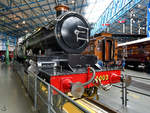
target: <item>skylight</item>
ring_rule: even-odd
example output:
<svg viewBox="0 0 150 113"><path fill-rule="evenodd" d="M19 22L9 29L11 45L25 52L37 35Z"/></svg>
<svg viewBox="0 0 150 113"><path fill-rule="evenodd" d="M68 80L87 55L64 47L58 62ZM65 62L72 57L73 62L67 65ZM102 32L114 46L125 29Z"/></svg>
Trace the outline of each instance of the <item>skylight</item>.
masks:
<svg viewBox="0 0 150 113"><path fill-rule="evenodd" d="M103 13L108 6L113 0L88 0L88 7L85 8L85 18L87 18L87 20L91 23L96 23L101 14Z"/></svg>

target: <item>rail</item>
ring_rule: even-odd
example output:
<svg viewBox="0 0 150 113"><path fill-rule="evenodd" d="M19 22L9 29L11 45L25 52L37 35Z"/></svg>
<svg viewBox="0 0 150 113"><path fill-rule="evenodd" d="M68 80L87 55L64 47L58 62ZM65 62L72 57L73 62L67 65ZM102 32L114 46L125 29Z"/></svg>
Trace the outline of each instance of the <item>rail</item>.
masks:
<svg viewBox="0 0 150 113"><path fill-rule="evenodd" d="M34 105L35 111L39 111L39 113L55 113L55 112L59 113L57 108L61 109L60 110L64 108L62 108L64 103L58 103L62 106L57 106L58 102L55 102L55 100L64 100L64 102L69 102L73 104L75 106L81 111L85 113L89 113L89 111L88 111L80 105L74 101L68 96L59 90L52 86L41 78L33 73L29 72L28 73L24 71L25 69L21 65L16 68L21 70L19 70L18 69L18 74L25 87L26 88L29 95L33 101ZM121 88L122 90L122 104L123 106L127 106L127 102L128 100L127 96L128 92L129 91L140 94L146 96L150 97L150 95L145 93L130 89L129 87L128 89L125 82L122 82L121 86L113 85L114 87ZM130 77L135 78L149 80L148 78L133 76ZM45 74L49 76L45 71L41 70L40 71L44 74ZM56 93L54 96L53 92L57 92L57 96L59 97L56 97ZM124 76L126 75L121 75ZM20 68L21 66L21 69Z"/></svg>
<svg viewBox="0 0 150 113"><path fill-rule="evenodd" d="M55 87L46 82L38 76L35 75L35 87L36 85L35 90L35 95L36 93L35 98L35 107L37 110L36 106L37 108L37 96L40 96L41 99L44 100L41 95L37 92L37 79L41 81L43 83L48 86L48 103L45 104L48 106L48 113L50 113L49 109L50 110L51 108L54 112L54 109L50 106L53 106L52 98L53 94L52 95L52 90L56 91L57 93L65 98L70 102L80 109L82 111L85 113L91 113L89 112L81 106L72 100L72 99L62 92Z"/></svg>

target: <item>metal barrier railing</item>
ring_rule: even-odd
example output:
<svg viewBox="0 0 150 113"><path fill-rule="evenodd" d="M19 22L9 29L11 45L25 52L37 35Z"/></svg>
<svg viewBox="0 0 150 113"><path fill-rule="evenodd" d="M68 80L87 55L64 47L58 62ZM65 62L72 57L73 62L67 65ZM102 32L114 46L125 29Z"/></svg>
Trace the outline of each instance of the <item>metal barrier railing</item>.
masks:
<svg viewBox="0 0 150 113"><path fill-rule="evenodd" d="M22 82L25 88L26 88L29 95L33 101L34 105L34 110L39 112L40 113L58 113L62 111L63 105L65 102L69 102L74 105L78 109L82 112L87 113L89 113L89 111L88 111L80 105L74 101L68 96L53 86L48 83L38 76L33 73L29 72L28 74L24 72L24 67L18 64L17 63L18 67L14 66L14 68L19 69L21 70L17 71L18 74L21 79ZM60 100L60 97L63 101L60 105L62 106L58 106L58 104ZM55 95L53 94L55 91Z"/></svg>
<svg viewBox="0 0 150 113"><path fill-rule="evenodd" d="M122 98L122 105L126 107L127 105L128 98L127 97L128 91L129 91L139 94L149 97L150 97L150 94L143 93L139 91L133 90L129 88L127 88L126 83L122 82L121 86L115 85L113 84L112 86L116 87L121 89L122 95L121 100ZM135 76L129 75L127 76L131 76L133 80L133 78L135 78L139 79L148 80L149 82L150 79L148 78ZM123 75L121 76L125 76L127 75Z"/></svg>
<svg viewBox="0 0 150 113"><path fill-rule="evenodd" d="M130 76L133 78L137 78L146 80L150 80L150 78L141 77L129 75Z"/></svg>

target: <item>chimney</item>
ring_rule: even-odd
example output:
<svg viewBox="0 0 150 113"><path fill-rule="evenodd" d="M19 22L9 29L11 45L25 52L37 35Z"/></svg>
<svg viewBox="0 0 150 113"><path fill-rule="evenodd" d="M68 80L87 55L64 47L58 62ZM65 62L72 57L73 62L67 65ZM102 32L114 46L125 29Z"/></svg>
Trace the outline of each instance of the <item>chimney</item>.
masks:
<svg viewBox="0 0 150 113"><path fill-rule="evenodd" d="M65 5L59 5L55 7L56 13L57 18L59 15L66 13L65 12L69 11L69 7Z"/></svg>

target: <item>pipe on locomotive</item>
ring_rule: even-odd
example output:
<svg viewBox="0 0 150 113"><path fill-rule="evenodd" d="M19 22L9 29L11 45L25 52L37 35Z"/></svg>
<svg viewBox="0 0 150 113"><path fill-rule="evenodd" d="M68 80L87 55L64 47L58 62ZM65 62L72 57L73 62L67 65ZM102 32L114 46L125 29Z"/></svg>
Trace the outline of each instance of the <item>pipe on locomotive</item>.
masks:
<svg viewBox="0 0 150 113"><path fill-rule="evenodd" d="M78 82L74 83L71 83L71 94L74 96L72 97L79 98L83 95L84 91L84 86L86 86L91 83L94 79L96 75L94 68L90 67L88 67L88 72L90 72L90 69L93 73L93 74L91 78L88 82L82 83Z"/></svg>
<svg viewBox="0 0 150 113"><path fill-rule="evenodd" d="M83 83L82 85L85 86L91 83L94 79L96 75L95 72L94 68L90 67L88 67L93 73L92 77L91 78L88 82Z"/></svg>

